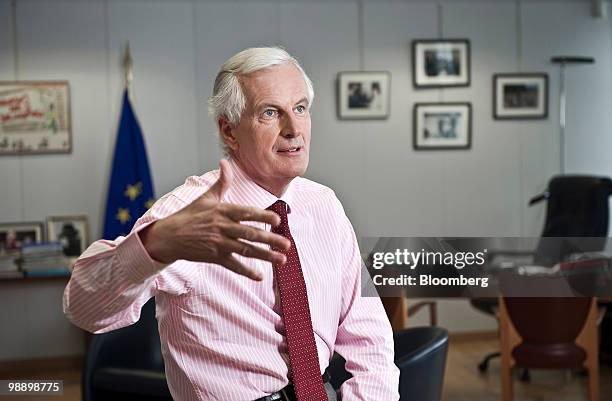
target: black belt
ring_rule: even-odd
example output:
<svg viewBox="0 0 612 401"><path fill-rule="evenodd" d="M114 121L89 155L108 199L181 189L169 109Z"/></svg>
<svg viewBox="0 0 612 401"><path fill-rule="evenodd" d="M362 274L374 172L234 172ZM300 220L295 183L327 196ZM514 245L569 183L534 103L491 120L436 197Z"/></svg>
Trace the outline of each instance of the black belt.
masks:
<svg viewBox="0 0 612 401"><path fill-rule="evenodd" d="M259 398L254 401L293 401L297 399L295 393L295 391L292 384L290 382L286 387L272 394ZM330 382L331 376L326 369L322 377L323 383Z"/></svg>

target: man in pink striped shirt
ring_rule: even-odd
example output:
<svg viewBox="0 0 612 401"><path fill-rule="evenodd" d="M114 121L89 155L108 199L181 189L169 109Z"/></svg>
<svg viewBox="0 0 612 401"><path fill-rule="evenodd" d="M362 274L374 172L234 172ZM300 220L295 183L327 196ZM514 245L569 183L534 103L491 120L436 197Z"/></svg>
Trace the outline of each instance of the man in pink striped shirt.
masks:
<svg viewBox="0 0 612 401"><path fill-rule="evenodd" d="M220 169L188 178L184 184L159 199L135 224L129 236L94 242L77 261L64 294L64 312L73 323L93 333L103 333L135 323L145 302L155 295L159 329L168 385L175 401L220 400L230 401L275 400L323 401L320 397L292 395L291 368L300 362L294 351L290 360L277 271L288 266L289 248L297 252L305 286L313 336L317 374L324 372L334 351L345 357L347 370L354 376L341 386L341 401L398 401L399 372L393 361L393 341L391 328L379 298L361 296L361 259L354 231L332 189L301 177L308 166L311 123L309 110L314 96L311 82L297 61L280 48L251 48L234 55L223 65L216 79L209 107L218 125L228 160L221 160ZM266 209L281 200L292 238L270 232L272 228L283 224L278 214ZM323 384L330 401L337 399L329 383Z"/></svg>

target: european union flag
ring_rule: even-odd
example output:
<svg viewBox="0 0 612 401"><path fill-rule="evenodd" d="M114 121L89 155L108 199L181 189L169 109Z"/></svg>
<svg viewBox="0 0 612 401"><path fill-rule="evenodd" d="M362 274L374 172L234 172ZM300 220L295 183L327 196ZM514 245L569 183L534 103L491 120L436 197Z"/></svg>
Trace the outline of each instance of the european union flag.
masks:
<svg viewBox="0 0 612 401"><path fill-rule="evenodd" d="M145 145L139 124L134 113L126 90L123 96L122 112L117 136L106 208L103 238L108 239L114 239L120 235L127 235L138 218L147 211L154 201L154 193Z"/></svg>

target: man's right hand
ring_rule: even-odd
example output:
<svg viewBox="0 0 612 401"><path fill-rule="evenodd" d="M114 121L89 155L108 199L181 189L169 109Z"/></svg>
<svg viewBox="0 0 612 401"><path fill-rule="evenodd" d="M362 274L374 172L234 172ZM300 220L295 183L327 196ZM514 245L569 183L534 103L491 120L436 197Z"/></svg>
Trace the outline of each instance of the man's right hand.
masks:
<svg viewBox="0 0 612 401"><path fill-rule="evenodd" d="M221 202L224 194L232 183L233 175L226 160L220 160L220 177L208 191L189 205L177 212L165 218L156 221L139 233L146 250L152 258L163 263L171 263L179 259L193 261L219 264L235 272L256 280L262 280L261 274L254 269L239 262L232 254L237 254L278 264L284 264L287 258L281 253L242 241L244 240L266 244L276 249L287 250L290 246L289 240L282 236L257 228L242 224L241 221L253 221L266 223L275 226L280 224L280 217L274 212L247 206L238 205Z"/></svg>

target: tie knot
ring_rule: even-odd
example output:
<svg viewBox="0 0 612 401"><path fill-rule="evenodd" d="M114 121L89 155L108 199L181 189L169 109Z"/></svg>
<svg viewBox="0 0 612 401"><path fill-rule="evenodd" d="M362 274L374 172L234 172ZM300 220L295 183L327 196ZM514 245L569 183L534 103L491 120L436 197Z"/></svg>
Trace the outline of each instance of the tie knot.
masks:
<svg viewBox="0 0 612 401"><path fill-rule="evenodd" d="M267 210L269 210L273 211L278 214L281 218L282 222L283 221L287 219L287 205L284 201L280 200L277 200L276 202L267 208Z"/></svg>
<svg viewBox="0 0 612 401"><path fill-rule="evenodd" d="M272 228L272 232L278 233L284 235L288 230L288 221L287 212L288 206L283 200L279 200L267 208L267 210L270 210L278 214L281 219L280 225Z"/></svg>

